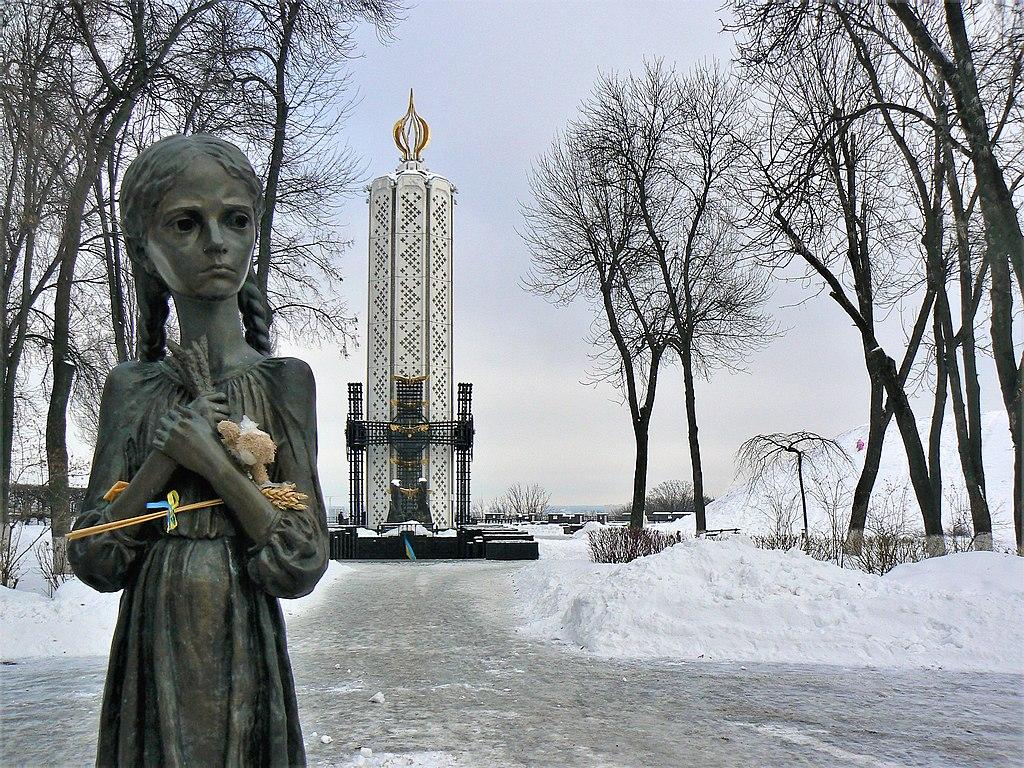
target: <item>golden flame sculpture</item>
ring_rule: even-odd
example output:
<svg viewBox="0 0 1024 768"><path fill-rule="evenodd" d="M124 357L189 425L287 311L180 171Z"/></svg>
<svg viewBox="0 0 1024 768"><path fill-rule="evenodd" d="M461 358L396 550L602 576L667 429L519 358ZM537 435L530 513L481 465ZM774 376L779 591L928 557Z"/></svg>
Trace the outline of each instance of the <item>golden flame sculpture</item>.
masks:
<svg viewBox="0 0 1024 768"><path fill-rule="evenodd" d="M413 90L410 90L408 110L404 116L395 123L393 130L394 140L398 148L402 153L402 160L406 162L413 161L422 161L421 151L428 145L430 138L430 129L426 121L418 115L414 107Z"/></svg>

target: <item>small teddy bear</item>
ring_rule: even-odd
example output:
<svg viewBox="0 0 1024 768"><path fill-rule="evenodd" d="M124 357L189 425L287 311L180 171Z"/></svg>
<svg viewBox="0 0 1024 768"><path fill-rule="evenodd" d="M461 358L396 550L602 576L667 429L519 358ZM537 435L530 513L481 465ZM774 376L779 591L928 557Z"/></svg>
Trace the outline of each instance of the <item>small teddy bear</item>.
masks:
<svg viewBox="0 0 1024 768"><path fill-rule="evenodd" d="M275 461L276 445L269 434L259 429L257 424L244 414L239 424L228 420L222 420L217 425L217 430L229 452L241 465L247 469L256 485L262 487L271 485L266 465Z"/></svg>

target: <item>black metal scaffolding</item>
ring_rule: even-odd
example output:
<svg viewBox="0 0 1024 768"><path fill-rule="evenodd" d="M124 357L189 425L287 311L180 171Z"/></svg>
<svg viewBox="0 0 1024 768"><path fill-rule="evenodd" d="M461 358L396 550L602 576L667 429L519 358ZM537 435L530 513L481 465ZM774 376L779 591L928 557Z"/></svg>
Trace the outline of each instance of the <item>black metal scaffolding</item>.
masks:
<svg viewBox="0 0 1024 768"><path fill-rule="evenodd" d="M427 497L430 490L422 475L425 462L424 451L430 445L452 445L454 450L456 463L455 519L457 524L467 524L469 520L470 494L470 467L475 430L472 413L472 383L458 384L458 407L456 421L429 421L423 394L423 379L396 379L396 398L392 401L394 420L389 422L367 421L363 415L363 388L361 383L349 383L349 409L345 432L349 468L350 512L354 524L364 526L368 524L364 478L365 472L365 453L368 445L388 445L391 449L390 461L396 466L397 479L389 490L392 500L389 520L398 522L414 519L430 524Z"/></svg>
<svg viewBox="0 0 1024 768"><path fill-rule="evenodd" d="M349 428L347 425L346 432L347 455L349 467L349 482L350 518L353 523L359 525L366 525L366 515L364 481L364 464L365 449L359 449L354 447L349 435ZM361 383L348 383L348 424L363 423L363 388Z"/></svg>
<svg viewBox="0 0 1024 768"><path fill-rule="evenodd" d="M472 383L458 383L457 423L469 433L469 439L460 441L455 448L456 468L456 525L468 525L470 521L470 467L472 459L473 440Z"/></svg>

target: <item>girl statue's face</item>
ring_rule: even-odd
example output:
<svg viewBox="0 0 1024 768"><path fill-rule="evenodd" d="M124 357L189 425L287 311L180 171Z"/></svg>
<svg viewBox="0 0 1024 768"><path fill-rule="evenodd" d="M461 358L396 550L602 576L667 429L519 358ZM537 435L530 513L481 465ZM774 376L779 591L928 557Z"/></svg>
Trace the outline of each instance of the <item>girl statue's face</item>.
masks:
<svg viewBox="0 0 1024 768"><path fill-rule="evenodd" d="M200 156L189 165L160 203L147 231L145 248L147 256L169 289L175 294L209 300L223 299L237 294L245 281L255 240L255 225L251 194L244 184L228 175L220 165L211 158Z"/></svg>

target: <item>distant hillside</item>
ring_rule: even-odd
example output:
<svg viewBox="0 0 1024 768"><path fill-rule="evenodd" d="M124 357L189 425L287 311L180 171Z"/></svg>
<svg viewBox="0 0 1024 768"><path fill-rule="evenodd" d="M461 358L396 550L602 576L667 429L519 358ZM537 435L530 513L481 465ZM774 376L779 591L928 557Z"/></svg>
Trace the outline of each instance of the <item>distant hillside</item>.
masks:
<svg viewBox="0 0 1024 768"><path fill-rule="evenodd" d="M772 529L778 500L795 499L795 506L799 515L798 487L795 468L790 472L780 472L761 487L753 490L739 483L708 506L708 528L738 527L745 532L757 532ZM1012 446L1005 412L992 411L983 414L983 457L988 498L993 517L994 538L998 544L1010 545L1013 541L1012 508ZM872 509L885 505L900 507L905 497L908 520L920 527L920 512L911 488L905 452L894 422L887 433L879 473L872 499ZM811 490L837 491L845 496L847 507L864 462L864 451L857 449L858 440L867 441L868 428L866 424L843 433L835 438L848 454L851 463L834 472L811 478L808 488L808 514L811 527L826 527L827 515ZM943 524L951 518L953 504L962 504L967 511L967 500L957 449L955 428L950 417L944 426L941 450L941 463L943 475ZM919 426L922 435L927 436L927 424L923 419Z"/></svg>

